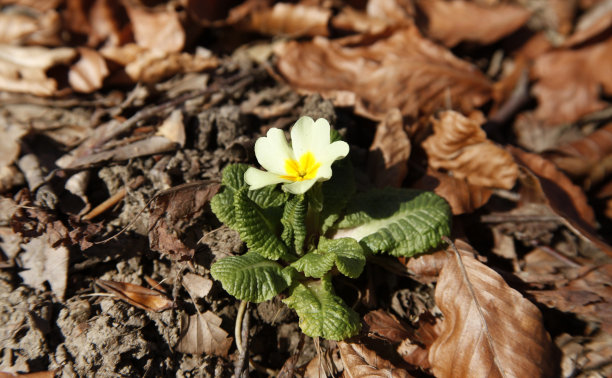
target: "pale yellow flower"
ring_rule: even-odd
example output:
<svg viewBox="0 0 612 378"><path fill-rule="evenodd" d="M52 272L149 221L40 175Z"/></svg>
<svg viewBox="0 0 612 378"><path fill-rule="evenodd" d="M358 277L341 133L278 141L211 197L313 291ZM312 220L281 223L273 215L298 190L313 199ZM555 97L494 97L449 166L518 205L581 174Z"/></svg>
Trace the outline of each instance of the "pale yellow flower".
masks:
<svg viewBox="0 0 612 378"><path fill-rule="evenodd" d="M309 117L301 117L294 125L291 131L291 148L287 142L282 130L275 128L270 129L264 137L259 138L255 144L255 154L259 163L266 171L250 168L245 173L245 181L252 190L279 183L284 183L283 189L294 194L300 194L305 192L313 186L315 182L329 180L332 175L331 165L334 161L345 157L349 151L349 145L342 141L330 142L330 126L327 120L322 118L315 121Z"/></svg>

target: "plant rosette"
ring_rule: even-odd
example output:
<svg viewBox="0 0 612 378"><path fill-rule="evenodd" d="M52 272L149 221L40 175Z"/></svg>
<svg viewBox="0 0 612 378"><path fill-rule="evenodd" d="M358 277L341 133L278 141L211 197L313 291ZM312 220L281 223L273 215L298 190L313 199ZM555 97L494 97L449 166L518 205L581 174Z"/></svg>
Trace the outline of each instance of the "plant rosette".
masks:
<svg viewBox="0 0 612 378"><path fill-rule="evenodd" d="M341 274L350 278L359 278L369 255L381 253L408 257L431 250L441 244L442 237L450 234L451 210L446 201L432 192L409 189L385 188L356 194L352 166L347 158L349 147L325 119L301 117L291 129L291 146L287 141L282 130L273 128L255 142L255 155L264 171L240 163L229 165L223 170L221 191L212 198L211 208L221 222L236 230L249 249L247 254L220 259L211 266L211 273L229 294L243 301L262 302L284 293L287 297L282 301L298 313L301 330L308 336L340 341L357 334L360 329L359 315L334 293L332 276Z"/></svg>

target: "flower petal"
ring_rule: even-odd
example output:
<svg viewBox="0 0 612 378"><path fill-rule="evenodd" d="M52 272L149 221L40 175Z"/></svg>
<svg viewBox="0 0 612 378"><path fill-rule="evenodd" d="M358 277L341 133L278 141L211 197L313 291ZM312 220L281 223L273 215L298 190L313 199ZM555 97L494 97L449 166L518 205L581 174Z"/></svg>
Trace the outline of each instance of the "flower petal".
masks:
<svg viewBox="0 0 612 378"><path fill-rule="evenodd" d="M289 184L284 184L283 187L284 190L293 194L300 194L304 193L310 189L315 183L318 180L314 179L310 179L312 180L306 180L293 182Z"/></svg>
<svg viewBox="0 0 612 378"><path fill-rule="evenodd" d="M244 175L245 182L250 186L249 190L254 190L270 185L274 185L278 183L285 182L292 182L282 178L278 175L274 173L263 171L251 167L247 169Z"/></svg>
<svg viewBox="0 0 612 378"><path fill-rule="evenodd" d="M318 157L323 165L331 165L335 161L342 158L346 157L349 152L349 146L346 142L342 141L337 141L330 144L322 154Z"/></svg>
<svg viewBox="0 0 612 378"><path fill-rule="evenodd" d="M295 159L294 155L286 140L284 133L281 129L271 128L267 133L266 137L262 137L257 140L255 144L255 155L260 165L268 171L281 175L285 173L285 161L288 159Z"/></svg>
<svg viewBox="0 0 612 378"><path fill-rule="evenodd" d="M318 118L315 123L312 118L306 116L300 118L295 124L291 131L292 146L296 157L298 158L307 152L311 151L318 161L325 152L330 143L330 126L327 120L323 118Z"/></svg>

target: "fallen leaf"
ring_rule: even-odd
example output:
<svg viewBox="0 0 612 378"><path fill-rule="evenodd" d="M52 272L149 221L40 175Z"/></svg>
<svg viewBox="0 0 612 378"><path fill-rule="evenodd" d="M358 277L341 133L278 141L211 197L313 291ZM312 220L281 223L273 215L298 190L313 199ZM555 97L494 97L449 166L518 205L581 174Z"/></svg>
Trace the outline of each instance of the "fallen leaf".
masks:
<svg viewBox="0 0 612 378"><path fill-rule="evenodd" d="M304 36L326 36L329 34L328 27L328 23L332 14L330 9L316 6L297 4L292 4L280 2L275 4L272 8L262 6L259 2L247 2L233 9L230 13L228 22L239 28L268 35L297 37Z"/></svg>
<svg viewBox="0 0 612 378"><path fill-rule="evenodd" d="M169 53L179 52L184 48L186 36L178 12L170 7L165 6L158 9L154 8L148 8L136 3L124 2L122 4L129 4L126 8L133 30L136 43L140 46L146 49L153 49Z"/></svg>
<svg viewBox="0 0 612 378"><path fill-rule="evenodd" d="M202 354L226 357L233 341L233 337L228 337L228 333L220 327L222 319L210 311L203 314L197 314L189 316L183 314L181 318L181 335L176 348L178 352L198 355Z"/></svg>
<svg viewBox="0 0 612 378"><path fill-rule="evenodd" d="M393 343L400 343L405 339L413 336L413 332L399 321L398 321L396 317L382 310L377 310L368 312L363 318L364 322L369 326L369 332L375 334L380 337Z"/></svg>
<svg viewBox="0 0 612 378"><path fill-rule="evenodd" d="M338 106L355 106L356 113L381 121L391 109L398 108L403 116L416 117L420 114L428 114L440 108L450 106L468 112L487 101L491 94L491 82L472 65L455 57L451 52L422 37L415 26L400 29L388 36L379 36L346 46L340 41L334 41L321 37L315 37L313 41L301 43L293 41L277 45L274 51L278 57L277 66L280 72L292 86L306 92L318 92L324 97L333 99Z"/></svg>
<svg viewBox="0 0 612 378"><path fill-rule="evenodd" d="M116 74L116 81L126 75L133 82L155 83L164 78L180 73L199 72L208 69L216 68L219 64L219 60L215 57L210 55L206 50L198 49L195 54L172 52L168 52L156 49L146 49L135 44L131 43L118 47L112 47L101 48L100 53L107 59L113 61L124 67L125 72L122 75Z"/></svg>
<svg viewBox="0 0 612 378"><path fill-rule="evenodd" d="M492 6L484 6L474 2L464 1L418 0L417 5L427 19L425 30L429 36L449 47L453 47L462 42L471 42L486 45L493 43L517 30L528 21L531 15L527 9L511 4L499 4Z"/></svg>
<svg viewBox="0 0 612 378"><path fill-rule="evenodd" d="M27 12L16 10L11 11L9 7L4 7L0 13L0 43L4 44L23 45L43 45L50 46L59 45L61 41L59 37L59 33L61 28L61 20L59 14L54 10L48 10L40 13L28 8Z"/></svg>
<svg viewBox="0 0 612 378"><path fill-rule="evenodd" d="M202 298L206 297L212 288L214 282L210 279L193 273L187 273L182 277L182 282L186 290L192 295L196 298Z"/></svg>
<svg viewBox="0 0 612 378"><path fill-rule="evenodd" d="M170 141L177 144L182 147L184 146L186 141L185 128L183 120L183 112L179 109L175 109L170 115L162 124L157 130L156 135L162 136L166 138Z"/></svg>
<svg viewBox="0 0 612 378"><path fill-rule="evenodd" d="M442 319L433 317L427 313L419 317L418 328L413 332L413 336L404 340L396 349L397 353L408 363L424 370L430 370L431 366L428 358L429 350L434 341L438 339L440 334Z"/></svg>
<svg viewBox="0 0 612 378"><path fill-rule="evenodd" d="M444 316L439 337L430 348L429 361L436 377L480 376L499 377L505 376L522 377L550 377L558 375L557 369L558 365L552 342L544 327L541 314L537 308L519 293L507 285L499 274L473 258L464 255L462 258L466 276L462 276L462 271L456 257L449 258L440 275L435 291L435 301Z"/></svg>
<svg viewBox="0 0 612 378"><path fill-rule="evenodd" d="M482 122L468 118L455 111L445 111L440 114L440 120L432 119L434 134L426 139L422 144L429 158L429 166L435 169L444 169L449 171L458 179L465 179L470 184L488 187L509 189L513 187L518 176L518 167L509 153L489 140L481 127Z"/></svg>
<svg viewBox="0 0 612 378"><path fill-rule="evenodd" d="M605 108L608 104L599 97L603 94L612 96L612 72L607 65L601 63L612 61L612 36L608 38L583 45L572 46L551 51L537 58L533 66L532 75L536 82L533 87L533 92L538 101L538 106L535 111L535 116L543 122L549 125L556 125L573 122L588 114Z"/></svg>
<svg viewBox="0 0 612 378"><path fill-rule="evenodd" d="M56 371L40 371L42 372L28 373L14 373L0 372L0 378L54 378L56 375Z"/></svg>
<svg viewBox="0 0 612 378"><path fill-rule="evenodd" d="M181 185L162 192L156 195L151 205L151 214L149 220L149 243L151 249L167 254L174 258L182 260L188 260L192 258L195 250L185 245L176 235L180 229L180 222L188 222L200 213L219 189L220 185L216 183L204 182L195 182Z"/></svg>
<svg viewBox="0 0 612 378"><path fill-rule="evenodd" d="M350 343L342 341L338 343L343 364L344 364L344 371L346 376L351 378L380 377L403 378L413 377L405 370L396 368L393 364L377 355L374 351L367 349L364 345L355 343Z"/></svg>
<svg viewBox="0 0 612 378"><path fill-rule="evenodd" d="M156 290L149 289L141 286L129 283L104 280L99 279L95 282L100 287L132 305L147 311L161 312L174 306L174 302L161 292Z"/></svg>
<svg viewBox="0 0 612 378"><path fill-rule="evenodd" d="M468 183L466 178L460 179L438 171L428 168L426 174L419 179L413 186L414 188L428 190L432 190L447 201L451 207L452 213L456 215L471 213L487 203L493 192L489 189L485 187Z"/></svg>
<svg viewBox="0 0 612 378"><path fill-rule="evenodd" d="M400 187L407 174L408 169L407 164L411 151L411 145L410 140L404 129L404 125L402 115L398 109L392 109L387 115L384 121L378 124L372 145L370 146L368 160L368 171L376 186L383 188L388 186L395 187Z"/></svg>
<svg viewBox="0 0 612 378"><path fill-rule="evenodd" d="M78 49L81 58L73 65L71 67L68 73L68 79L71 86L76 92L89 93L102 88L103 80L108 76L109 72L108 68L104 59L97 51L83 47Z"/></svg>
<svg viewBox="0 0 612 378"><path fill-rule="evenodd" d="M22 262L22 266L25 270L18 272L20 276L27 285L40 290L45 290L44 281L48 282L53 293L61 300L63 301L67 285L68 274L69 250L64 246L53 247L48 235L44 235L32 239L27 243L22 245L23 252L19 255Z"/></svg>
<svg viewBox="0 0 612 378"><path fill-rule="evenodd" d="M46 71L53 66L70 62L76 56L76 51L71 48L60 48L50 49L42 47L25 47L5 45L0 45L0 90L12 92L28 93L40 96L49 96L55 94L58 88L56 80L52 78L47 77Z"/></svg>
<svg viewBox="0 0 612 378"><path fill-rule="evenodd" d="M612 122L598 129L589 135L583 138L563 145L545 152L543 156L555 163L555 165L573 177L582 177L587 176L600 161L612 154Z"/></svg>

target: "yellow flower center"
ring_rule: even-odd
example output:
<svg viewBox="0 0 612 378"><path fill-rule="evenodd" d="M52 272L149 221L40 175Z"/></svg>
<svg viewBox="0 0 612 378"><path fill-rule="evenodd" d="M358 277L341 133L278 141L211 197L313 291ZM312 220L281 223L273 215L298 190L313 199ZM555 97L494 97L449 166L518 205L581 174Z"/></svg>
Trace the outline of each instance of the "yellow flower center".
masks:
<svg viewBox="0 0 612 378"><path fill-rule="evenodd" d="M293 181L300 181L312 179L316 177L316 174L322 163L317 162L314 156L311 152L306 152L298 160L288 159L285 160L285 169L286 175L281 176L282 178Z"/></svg>

